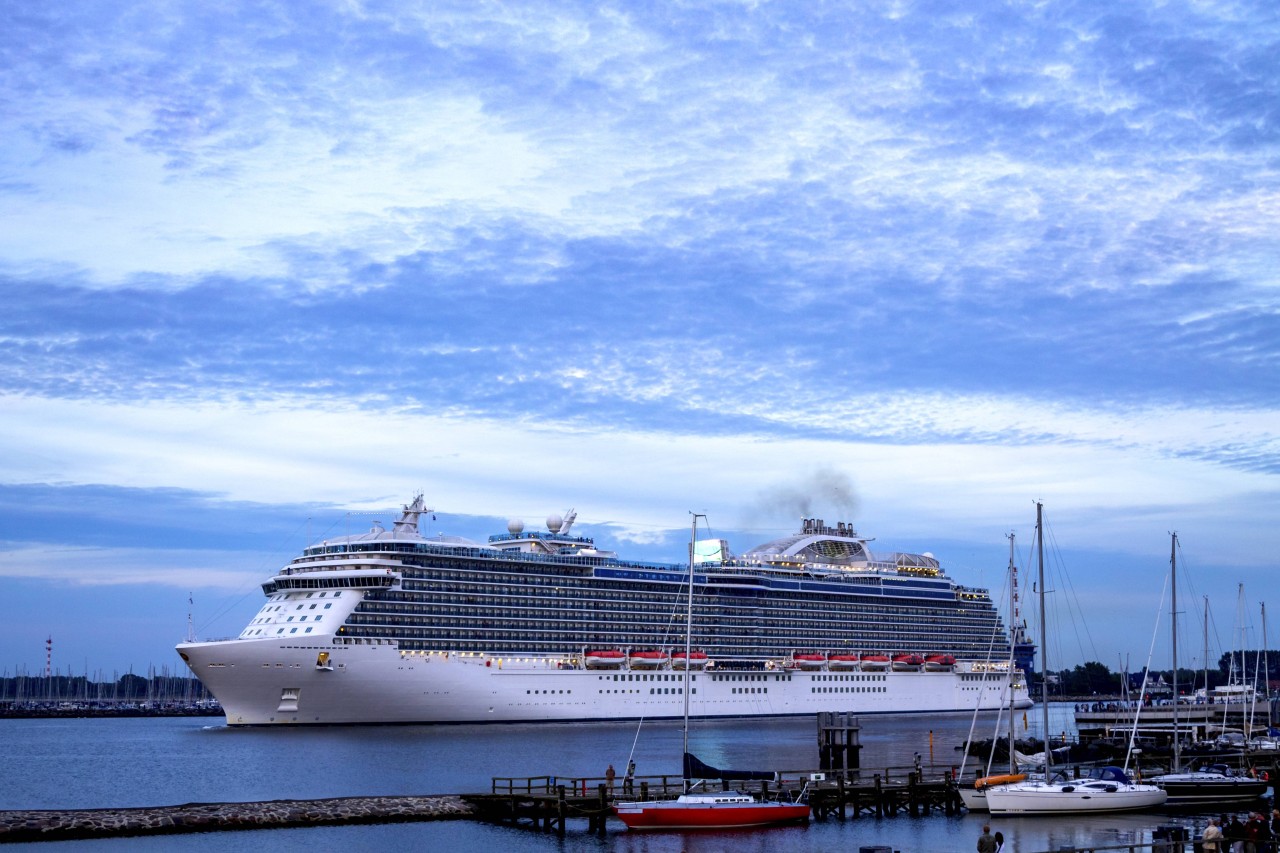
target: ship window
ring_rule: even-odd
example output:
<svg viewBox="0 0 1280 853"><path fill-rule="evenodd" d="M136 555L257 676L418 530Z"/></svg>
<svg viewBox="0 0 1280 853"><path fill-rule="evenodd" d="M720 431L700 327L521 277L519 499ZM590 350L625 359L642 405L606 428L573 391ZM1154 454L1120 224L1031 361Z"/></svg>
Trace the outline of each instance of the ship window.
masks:
<svg viewBox="0 0 1280 853"><path fill-rule="evenodd" d="M295 634L297 631L297 627L290 629L290 634Z"/></svg>

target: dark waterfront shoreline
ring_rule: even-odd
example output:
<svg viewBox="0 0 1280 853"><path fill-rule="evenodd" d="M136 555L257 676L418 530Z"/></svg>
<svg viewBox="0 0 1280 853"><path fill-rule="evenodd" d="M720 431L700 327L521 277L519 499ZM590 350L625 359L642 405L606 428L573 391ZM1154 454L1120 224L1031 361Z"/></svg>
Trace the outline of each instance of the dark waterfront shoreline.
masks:
<svg viewBox="0 0 1280 853"><path fill-rule="evenodd" d="M474 816L476 810L460 797L444 795L427 796L355 797L239 803L196 803L164 807L113 809L0 811L0 843L13 843L178 834L199 832L289 828L316 826L460 819Z"/></svg>
<svg viewBox="0 0 1280 853"><path fill-rule="evenodd" d="M69 703L25 703L21 705L0 706L0 719L34 719L57 718L63 719L88 718L176 717L221 717L225 714L219 706L172 704L147 706L143 705L66 706Z"/></svg>

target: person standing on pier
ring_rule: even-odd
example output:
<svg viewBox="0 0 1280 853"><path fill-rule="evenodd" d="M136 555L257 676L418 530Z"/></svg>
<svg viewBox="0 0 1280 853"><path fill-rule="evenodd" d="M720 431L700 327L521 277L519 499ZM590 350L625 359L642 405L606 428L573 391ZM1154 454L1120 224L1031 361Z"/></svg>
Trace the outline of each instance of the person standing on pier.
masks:
<svg viewBox="0 0 1280 853"><path fill-rule="evenodd" d="M609 792L612 793L614 786L616 776L616 772L611 762L606 769L605 776L607 787Z"/></svg>
<svg viewBox="0 0 1280 853"><path fill-rule="evenodd" d="M1224 853L1222 848L1223 838L1223 834L1221 829L1218 825L1218 820L1214 818L1210 818L1201 840L1201 849L1206 853Z"/></svg>
<svg viewBox="0 0 1280 853"><path fill-rule="evenodd" d="M1232 815L1230 822L1223 828L1224 836L1229 846L1230 853L1244 853L1245 835L1245 827L1240 821L1238 815Z"/></svg>
<svg viewBox="0 0 1280 853"><path fill-rule="evenodd" d="M984 824L982 833L977 842L977 853L996 853L997 849L995 838L991 835L990 826Z"/></svg>
<svg viewBox="0 0 1280 853"><path fill-rule="evenodd" d="M629 795L633 794L633 786L636 766L634 761L629 761L627 769L624 778L624 784L623 786L624 794Z"/></svg>

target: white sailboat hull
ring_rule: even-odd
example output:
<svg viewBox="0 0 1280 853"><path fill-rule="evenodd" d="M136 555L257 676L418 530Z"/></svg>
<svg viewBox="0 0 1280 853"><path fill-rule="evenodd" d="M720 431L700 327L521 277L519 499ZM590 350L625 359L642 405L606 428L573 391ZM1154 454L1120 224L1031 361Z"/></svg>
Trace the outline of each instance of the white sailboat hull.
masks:
<svg viewBox="0 0 1280 853"><path fill-rule="evenodd" d="M1152 785L1137 785L1123 786L1093 784L1084 779L1073 783L1046 785L1013 785L987 790L987 809L994 815L1093 813L1131 811L1159 807L1165 803L1167 794L1162 790Z"/></svg>

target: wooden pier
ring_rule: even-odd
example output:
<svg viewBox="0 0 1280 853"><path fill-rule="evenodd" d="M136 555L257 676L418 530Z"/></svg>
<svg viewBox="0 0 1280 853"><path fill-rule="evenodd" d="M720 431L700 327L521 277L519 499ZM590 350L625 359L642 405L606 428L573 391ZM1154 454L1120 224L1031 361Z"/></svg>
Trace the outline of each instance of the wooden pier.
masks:
<svg viewBox="0 0 1280 853"><path fill-rule="evenodd" d="M732 783L732 787L766 799L807 797L816 820L856 818L865 815L888 818L900 814L918 816L933 813L958 814L962 807L952 769L930 771L917 764L912 766L843 770L780 770L780 782L757 781ZM494 777L488 794L463 795L481 820L565 834L568 819L587 819L588 831L603 833L615 802L635 799L641 801L671 799L684 792L681 775L637 776L629 787L618 782L612 787L601 777ZM703 785L704 790L729 790L731 783L719 782Z"/></svg>

